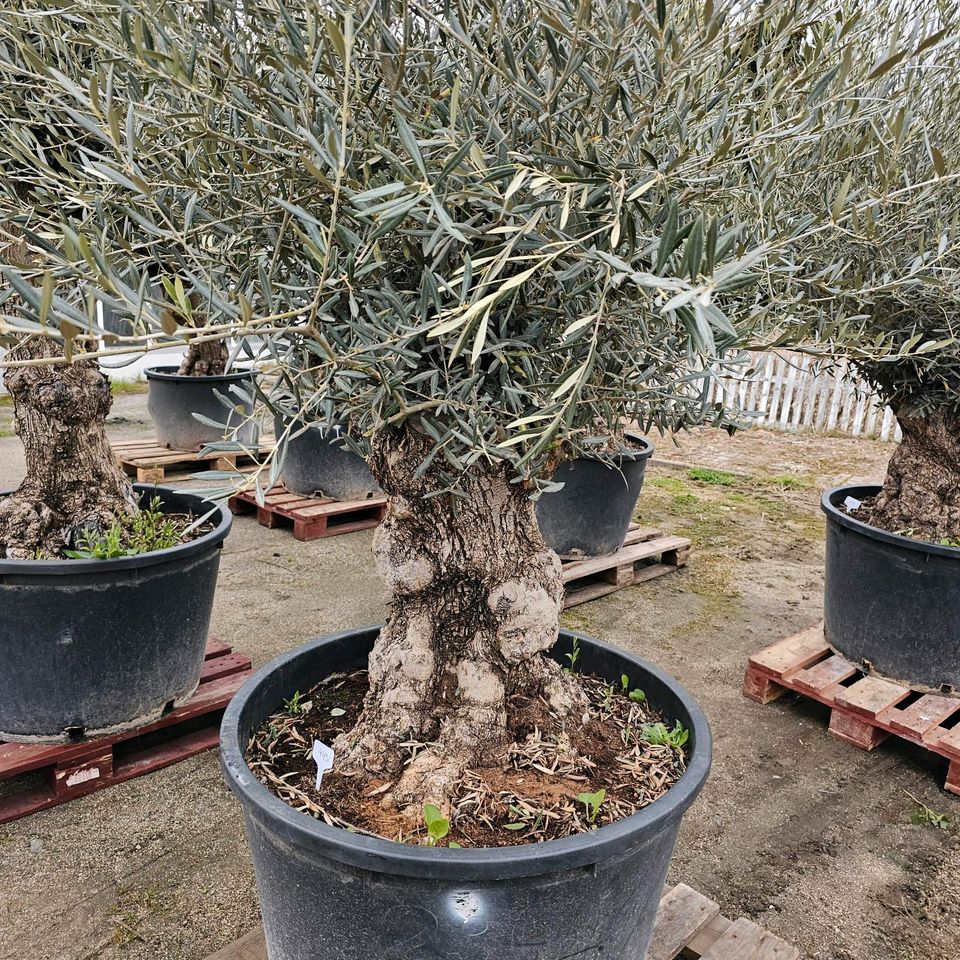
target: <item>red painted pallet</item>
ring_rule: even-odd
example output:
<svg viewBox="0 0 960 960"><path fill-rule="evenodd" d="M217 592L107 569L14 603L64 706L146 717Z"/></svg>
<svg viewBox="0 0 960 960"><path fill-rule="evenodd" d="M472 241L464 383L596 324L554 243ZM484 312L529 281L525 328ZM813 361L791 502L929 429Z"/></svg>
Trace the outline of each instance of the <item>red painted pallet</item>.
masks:
<svg viewBox="0 0 960 960"><path fill-rule="evenodd" d="M238 463L248 462L259 456L268 454L275 445L274 437L264 437L248 451L224 452L181 451L164 447L152 439L138 440L114 441L112 447L118 462L126 473L142 483L159 483L172 478L167 476L167 472L172 470L178 473L210 469L239 471Z"/></svg>
<svg viewBox="0 0 960 960"><path fill-rule="evenodd" d="M569 608L630 586L674 572L687 563L691 552L691 541L687 538L662 535L657 529L642 527L634 523L630 527L623 546L613 554L579 560L564 560L562 574L566 592L564 607Z"/></svg>
<svg viewBox="0 0 960 960"><path fill-rule="evenodd" d="M386 512L387 499L382 497L350 501L339 501L332 498L307 497L287 491L281 484L266 493L263 504L258 504L255 492L245 491L231 497L227 503L234 514L256 511L258 522L262 525L271 528L292 523L294 539L307 541L375 527L381 522Z"/></svg>
<svg viewBox="0 0 960 960"><path fill-rule="evenodd" d="M949 765L945 788L960 795L960 698L919 692L897 682L866 674L857 666L833 652L825 640L823 623L771 645L749 659L744 682L744 696L762 704L768 703L790 690L832 707L829 729L833 735L862 749L872 750L893 734L948 759Z"/></svg>
<svg viewBox="0 0 960 960"><path fill-rule="evenodd" d="M175 763L216 746L218 742L220 717L230 700L250 674L252 667L248 657L232 652L229 646L212 637L208 643L199 688L188 701L160 718L141 727L104 737L59 744L35 744L0 742L0 781L7 781L0 797L0 823L5 823ZM37 786L37 773L44 781Z"/></svg>
<svg viewBox="0 0 960 960"><path fill-rule="evenodd" d="M659 907L647 960L677 960L681 957L703 960L800 960L799 950L745 918L732 921L721 915L719 905L690 887L681 883L664 891ZM258 928L210 956L205 960L267 960L266 945L262 929Z"/></svg>

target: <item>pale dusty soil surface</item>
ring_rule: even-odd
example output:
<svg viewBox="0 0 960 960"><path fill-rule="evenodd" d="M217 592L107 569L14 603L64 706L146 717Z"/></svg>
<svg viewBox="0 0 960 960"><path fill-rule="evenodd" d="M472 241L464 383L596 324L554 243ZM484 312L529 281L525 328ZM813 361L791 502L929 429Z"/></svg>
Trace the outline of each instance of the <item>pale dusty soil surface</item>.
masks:
<svg viewBox="0 0 960 960"><path fill-rule="evenodd" d="M566 613L565 624L638 652L675 674L702 703L716 739L714 773L685 822L671 875L716 899L728 916L748 915L798 945L809 960L958 960L960 950L960 834L912 825L910 792L930 807L960 822L960 800L942 792L945 764L895 742L867 755L828 736L825 712L791 695L763 708L742 698L740 687L745 660L757 648L816 622L820 617L823 547L818 491L822 485L881 477L890 446L870 441L755 432L680 437L680 449L656 438L659 458L743 472L751 477L691 479L686 470L653 464L639 506L639 519L694 538L695 552L687 570L603 598ZM215 754L211 753L0 828L0 960L201 960L258 923L258 908L239 808L222 782ZM266 530L248 516L238 518L224 552L213 629L259 663L316 635L378 621L385 613L383 591L370 560L370 531L301 544L284 529ZM149 435L143 396L118 398L111 433L118 438ZM0 490L16 484L24 469L17 439L2 435L9 430L9 408L0 404Z"/></svg>

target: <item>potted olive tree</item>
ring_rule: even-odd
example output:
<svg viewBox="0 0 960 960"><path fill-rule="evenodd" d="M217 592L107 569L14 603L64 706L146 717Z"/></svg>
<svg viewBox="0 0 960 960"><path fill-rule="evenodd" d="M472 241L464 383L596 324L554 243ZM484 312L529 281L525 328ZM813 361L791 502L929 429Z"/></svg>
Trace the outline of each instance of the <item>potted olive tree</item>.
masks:
<svg viewBox="0 0 960 960"><path fill-rule="evenodd" d="M948 13L934 5L916 13L908 31L848 67L851 82L899 105L879 127L868 117L852 117L843 131L830 131L818 148L832 158L830 177L817 180L843 230L811 233L795 251L802 309L816 309L817 350L829 359L845 359L884 405L890 405L903 432L881 484L846 486L824 492L821 506L827 518L825 633L834 649L864 669L919 689L960 695L960 606L956 603L960 558L960 357L957 322L960 305L960 146L960 122L952 106L960 97L960 48ZM802 166L783 182L785 206L814 215L816 182ZM850 152L853 142L870 146L868 162Z"/></svg>
<svg viewBox="0 0 960 960"><path fill-rule="evenodd" d="M957 305L958 247L955 235L950 241L952 265L932 263L941 257L921 254L925 276L868 306L862 329L865 340L892 332L902 345L920 346L922 353L912 356L891 356L886 363L851 355L855 369L893 409L904 437L891 456L882 484L843 486L824 492L821 505L828 521L825 585L825 636L835 650L867 670L916 688L960 696L960 619L956 594L960 565L960 504L956 487L959 465L957 396L960 382L954 318Z"/></svg>
<svg viewBox="0 0 960 960"><path fill-rule="evenodd" d="M251 448L259 443L259 429L254 417L255 373L249 368L233 368L227 340L214 331L212 335L191 337L187 342L187 348L179 366L157 365L147 368L145 373L148 384L148 410L154 424L157 441L163 446L180 451L198 451L208 445L220 442L228 431L236 440ZM165 331L188 330L202 327L208 319L202 294L195 290L189 294L175 267L170 274L163 277L161 290L152 285L151 291L160 314L160 321Z"/></svg>
<svg viewBox="0 0 960 960"><path fill-rule="evenodd" d="M534 501L552 490L557 466L581 454L611 465L638 450L625 438L628 425L668 429L725 418L706 403L708 378L748 339L763 336L765 315L756 286L776 294L781 251L828 223L828 213L802 221L773 206L779 176L828 129L844 128L852 105L877 118L891 105L844 85L844 67L889 27L875 15L814 17L815 4L740 5L526 2L269 4L222 0L172 5L159 1L73 12L106 61L148 69L164 98L145 102L121 87L119 113L135 117L136 137L105 142L89 160L130 185L93 211L83 235L97 269L62 242L46 245L47 269L60 278L83 278L136 314L154 309L129 281L140 270L135 249L117 256L108 239L132 202L164 241L199 261L204 242L164 223L163 208L190 209L213 229L208 184L226 175L243 204L203 281L222 332L259 334L265 355L283 366L287 384L310 384L302 403L365 445L372 473L391 500L373 550L393 597L387 624L322 638L267 665L234 701L223 722L222 755L227 779L244 806L272 960L317 958L591 956L644 957L681 817L704 785L710 762L709 728L690 694L649 662L558 628L563 592L558 559L538 530ZM71 77L47 76L52 96L95 125L102 108L84 67ZM659 789L625 797L603 774L608 744L619 772L663 763ZM166 157L170 116L195 168L173 183ZM807 44L819 55L790 73L784 66ZM278 751L303 766L271 775ZM11 271L35 300L38 284L22 271Z"/></svg>
<svg viewBox="0 0 960 960"><path fill-rule="evenodd" d="M21 23L6 17L0 35L0 112L8 138L1 149L3 185L0 195L0 264L43 277L36 289L9 271L0 291L3 312L16 316L16 325L0 332L4 386L12 398L14 427L24 446L26 475L17 490L0 492L0 740L57 741L113 732L145 723L188 698L199 684L222 544L230 528L230 513L203 503L201 497L130 484L112 452L104 427L112 402L110 384L95 359L81 355L95 349L97 332L88 312L67 302L78 292L77 284L62 283L41 268L50 244L44 222L48 214L67 233L84 220L85 208L104 199L103 182L75 173L91 137L65 110L56 111L53 136L33 69L42 60L50 70L60 61L55 43L29 27L29 11ZM13 51L17 42L28 43L34 60ZM147 243L147 234L130 230L125 239Z"/></svg>
<svg viewBox="0 0 960 960"><path fill-rule="evenodd" d="M102 335L107 346L145 339L159 345L179 329L186 337L186 349L181 364L148 369L149 407L160 445L191 452L222 438L224 421L250 445L259 438L252 416L253 375L249 369L234 369L226 338L210 324L210 291L203 278L216 262L210 254L228 239L223 226L243 199L223 183L208 183L207 211L216 205L221 226L213 226L190 210L171 211L161 190L151 198L156 210L144 210L129 198L128 188L142 182L135 169L119 177L115 168L97 163L97 150L117 137L137 139L139 128L136 118L99 113L96 124L78 117L69 100L56 101L56 91L47 89L40 75L81 69L103 81L104 104L100 102L100 87L94 87L98 110L112 101L114 88L128 87L147 100L151 95L151 70L143 69L114 76L83 37L79 22L65 17L56 32L42 27L48 14L42 3L22 3L18 18L9 20L0 57L4 85L0 93L5 119L2 189L12 206L31 211L19 224L37 250L66 223L67 250L82 255L71 243L80 238L73 232L105 198L120 192L127 200L123 217L116 220L111 238L114 249L134 251L140 270L127 278L133 284L70 315L71 328L90 336ZM151 212L186 237L203 237L200 261L152 230ZM162 159L173 181L190 176L192 159L178 148L167 150ZM130 301L144 295L153 309L132 313L114 298ZM167 146L176 145L176 124L167 124Z"/></svg>
<svg viewBox="0 0 960 960"><path fill-rule="evenodd" d="M14 400L14 424L24 446L27 474L17 490L0 494L0 740L54 741L110 733L147 722L191 696L199 682L215 590L220 549L230 527L230 513L219 507L212 514L199 496L131 484L118 465L103 428L111 403L110 384L94 360L67 361L59 344L42 335L17 334L4 357L4 384Z"/></svg>

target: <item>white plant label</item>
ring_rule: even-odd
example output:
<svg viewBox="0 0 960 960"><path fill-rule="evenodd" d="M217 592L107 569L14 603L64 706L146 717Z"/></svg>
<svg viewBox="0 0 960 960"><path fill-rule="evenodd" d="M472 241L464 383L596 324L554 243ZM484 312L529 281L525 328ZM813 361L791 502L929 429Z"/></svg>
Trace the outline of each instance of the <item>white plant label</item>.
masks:
<svg viewBox="0 0 960 960"><path fill-rule="evenodd" d="M323 774L333 768L334 756L333 750L328 746L320 741L314 741L312 754L313 758L317 765L316 789L320 790Z"/></svg>
<svg viewBox="0 0 960 960"><path fill-rule="evenodd" d="M844 506L849 510L856 510L861 506L862 502L859 500L851 496L847 496L844 502Z"/></svg>

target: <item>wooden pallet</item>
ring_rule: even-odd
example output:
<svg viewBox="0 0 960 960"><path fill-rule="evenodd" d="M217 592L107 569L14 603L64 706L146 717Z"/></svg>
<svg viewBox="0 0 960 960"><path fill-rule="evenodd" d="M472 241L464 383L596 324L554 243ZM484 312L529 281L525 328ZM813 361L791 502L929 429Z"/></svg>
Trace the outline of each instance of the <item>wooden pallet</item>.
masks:
<svg viewBox="0 0 960 960"><path fill-rule="evenodd" d="M657 529L642 527L635 523L630 526L624 545L616 553L601 557L563 561L563 579L566 589L565 609L574 606L638 583L671 573L684 566L688 561L691 550L691 542L688 538L662 535Z"/></svg>
<svg viewBox="0 0 960 960"><path fill-rule="evenodd" d="M173 450L163 446L153 440L130 440L113 442L112 447L119 463L126 473L141 483L159 483L164 481L171 470L180 473L205 469L238 470L238 464L252 462L255 456L266 455L273 449L275 442L273 438L262 438L257 446L251 448L251 452L197 452Z"/></svg>
<svg viewBox="0 0 960 960"><path fill-rule="evenodd" d="M730 920L722 916L716 903L683 883L665 890L659 906L652 940L646 960L677 960L681 957L705 960L800 960L799 950L746 919ZM245 936L210 956L206 960L268 960L263 930L258 928Z"/></svg>
<svg viewBox="0 0 960 960"><path fill-rule="evenodd" d="M332 498L305 497L288 491L279 484L266 493L263 505L258 504L255 493L248 490L231 497L227 503L234 514L256 511L258 523L270 528L292 523L294 539L308 541L374 527L381 522L386 512L387 499L382 497L350 501L339 501Z"/></svg>
<svg viewBox="0 0 960 960"><path fill-rule="evenodd" d="M219 722L225 707L252 671L249 657L231 652L229 646L212 637L208 643L199 687L190 700L151 723L113 735L60 744L35 744L0 742L0 781L8 781L0 792L0 825L175 763L216 746L219 738Z"/></svg>
<svg viewBox="0 0 960 960"><path fill-rule="evenodd" d="M822 622L802 632L771 645L749 659L744 682L744 695L762 705L775 700L788 689L832 707L829 728L831 734L864 750L872 750L893 734L946 758L949 764L945 788L960 795L960 698L918 692L897 682L866 674L857 666L832 652L826 641Z"/></svg>

